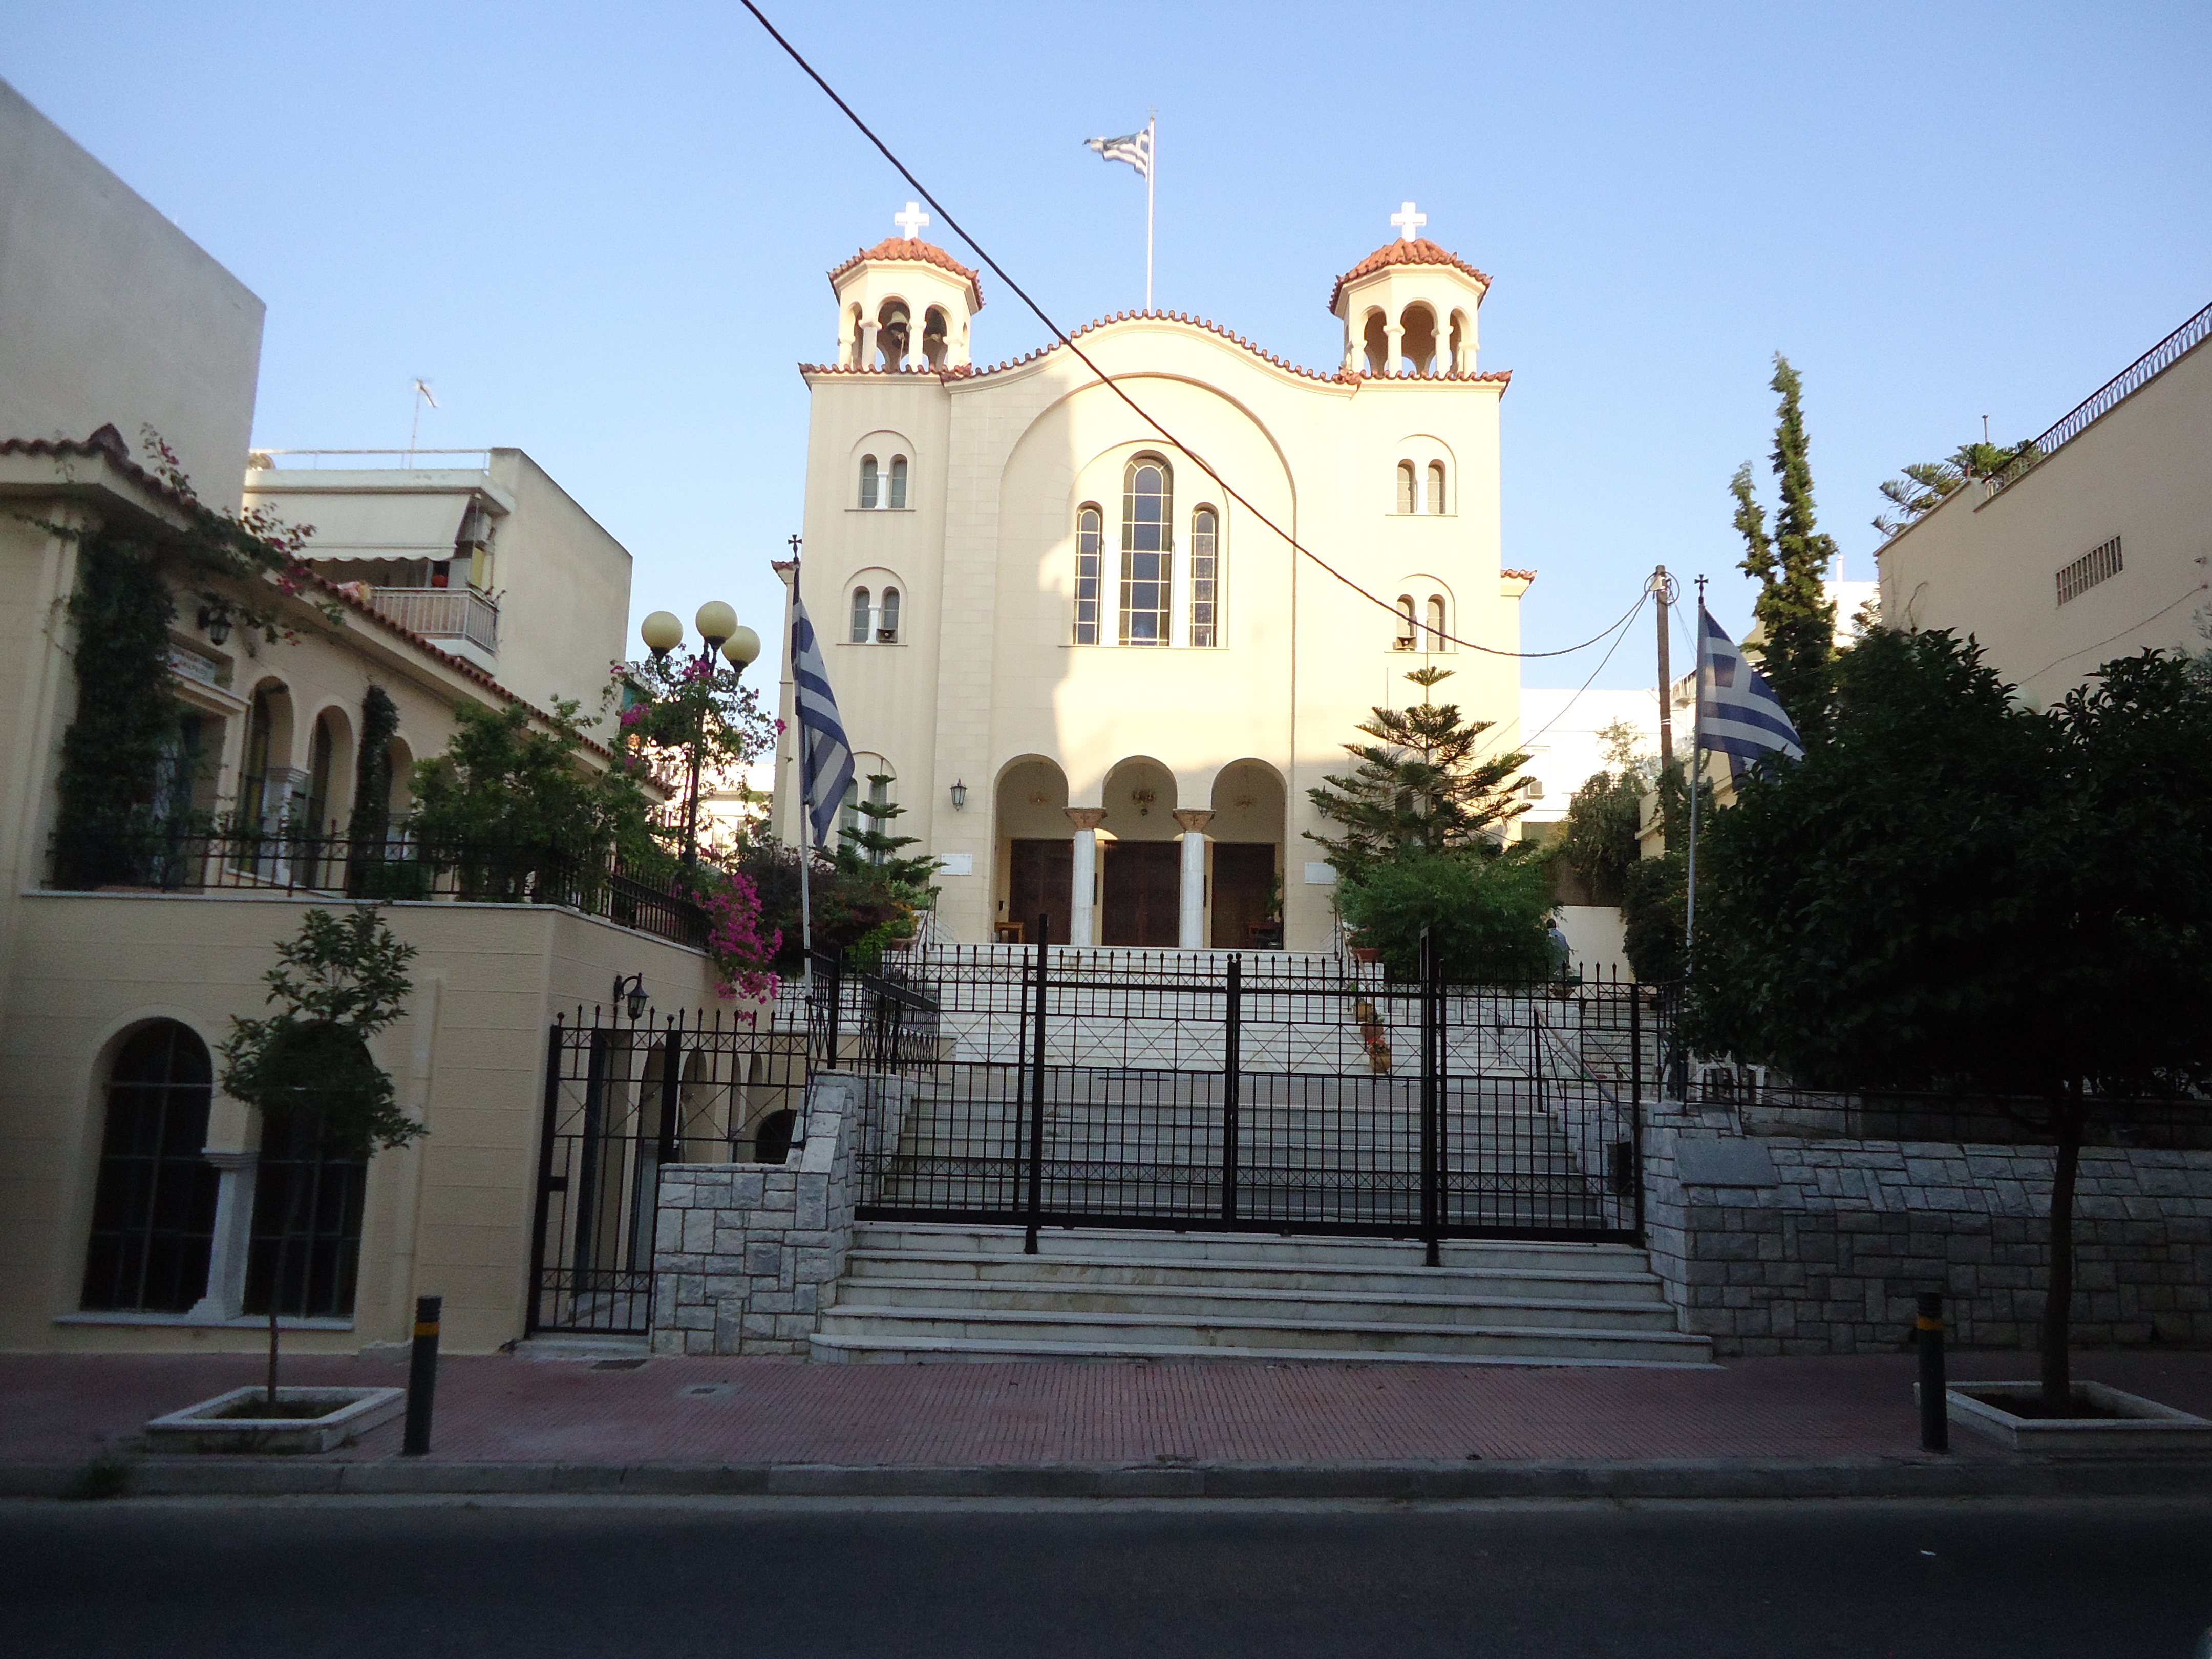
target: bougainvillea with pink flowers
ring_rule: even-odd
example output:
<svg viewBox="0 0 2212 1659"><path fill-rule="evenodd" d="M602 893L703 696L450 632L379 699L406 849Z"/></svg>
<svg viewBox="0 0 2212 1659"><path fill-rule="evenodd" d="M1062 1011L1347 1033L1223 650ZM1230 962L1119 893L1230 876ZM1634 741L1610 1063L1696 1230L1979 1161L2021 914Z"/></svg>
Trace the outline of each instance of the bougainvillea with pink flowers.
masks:
<svg viewBox="0 0 2212 1659"><path fill-rule="evenodd" d="M700 896L711 926L707 947L717 970L718 993L725 1000L741 996L749 1000L770 1000L776 996L781 981L770 966L783 941L781 929L771 929L764 939L761 933L763 904L754 883L743 872L730 871Z"/></svg>

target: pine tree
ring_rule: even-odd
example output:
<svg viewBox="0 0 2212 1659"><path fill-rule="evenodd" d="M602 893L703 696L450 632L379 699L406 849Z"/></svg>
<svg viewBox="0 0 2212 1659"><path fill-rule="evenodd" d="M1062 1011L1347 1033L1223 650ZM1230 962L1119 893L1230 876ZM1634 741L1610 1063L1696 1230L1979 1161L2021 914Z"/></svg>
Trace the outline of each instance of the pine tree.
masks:
<svg viewBox="0 0 2212 1659"><path fill-rule="evenodd" d="M1358 764L1349 775L1327 775L1325 787L1307 791L1321 814L1345 826L1345 835L1334 839L1308 831L1307 837L1328 849L1328 862L1347 881L1379 864L1410 856L1486 854L1495 850L1505 826L1525 808L1515 775L1528 757L1516 751L1480 758L1476 752L1492 722L1468 720L1456 703L1435 703L1428 694L1452 672L1431 665L1404 676L1425 692L1422 703L1401 709L1374 708L1372 719L1356 728L1376 741L1345 745Z"/></svg>
<svg viewBox="0 0 2212 1659"><path fill-rule="evenodd" d="M936 865L933 857L899 857L900 849L919 844L919 838L891 834L888 825L906 809L889 800L889 789L894 780L888 775L872 775L866 780L871 787L869 796L853 803L865 826L842 828L838 856L841 865L864 866L881 872L885 878L918 905L927 903Z"/></svg>
<svg viewBox="0 0 2212 1659"><path fill-rule="evenodd" d="M1778 352L1771 387L1780 395L1771 468L1780 483L1781 501L1769 540L1765 510L1752 495L1750 463L1740 467L1730 485L1738 503L1733 523L1746 540L1747 554L1740 568L1762 583L1754 611L1763 631L1764 672L1801 733L1818 726L1825 701L1827 665L1832 654L1836 607L1824 594L1824 576L1837 551L1832 538L1817 531L1800 375Z"/></svg>

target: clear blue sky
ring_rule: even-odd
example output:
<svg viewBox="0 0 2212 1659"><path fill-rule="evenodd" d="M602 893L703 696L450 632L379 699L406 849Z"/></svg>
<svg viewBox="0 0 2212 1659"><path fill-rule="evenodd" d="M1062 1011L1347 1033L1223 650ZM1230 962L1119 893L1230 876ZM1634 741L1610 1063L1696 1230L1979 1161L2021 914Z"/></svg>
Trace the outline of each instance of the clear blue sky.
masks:
<svg viewBox="0 0 2212 1659"><path fill-rule="evenodd" d="M1506 562L1540 571L1522 609L1527 648L1572 643L1618 616L1654 562L1715 575L1715 611L1740 629L1750 601L1729 520L1728 477L1771 440L1770 355L1784 349L1804 374L1820 509L1855 577L1870 576L1879 480L1978 434L1984 413L2000 440L2035 434L2212 298L2212 8L2204 4L1324 6L777 3L770 14L1048 309L1068 325L1142 301L1142 185L1079 147L1161 112L1158 303L1210 316L1302 363L1330 367L1338 329L1324 308L1332 276L1392 235L1387 215L1407 196L1431 215L1428 234L1492 274L1482 361L1516 372L1504 409ZM825 269L884 234L908 191L733 3L280 5L115 3L98 14L22 4L0 32L0 72L268 301L257 441L295 447L403 445L416 374L441 394L423 443L525 447L638 556L634 613L726 596L757 625L778 604L767 562L799 524L806 403L793 363L830 355L836 320ZM994 362L1032 349L1043 331L988 276L977 356ZM1632 641L1598 684L1650 684L1648 645ZM1532 665L1529 684L1578 684L1594 663Z"/></svg>

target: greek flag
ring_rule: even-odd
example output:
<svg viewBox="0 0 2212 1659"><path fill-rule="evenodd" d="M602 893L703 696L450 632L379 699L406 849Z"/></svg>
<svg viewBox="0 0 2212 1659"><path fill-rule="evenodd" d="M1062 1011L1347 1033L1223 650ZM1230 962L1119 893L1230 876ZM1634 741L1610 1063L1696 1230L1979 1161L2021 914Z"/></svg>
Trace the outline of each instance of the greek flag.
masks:
<svg viewBox="0 0 2212 1659"><path fill-rule="evenodd" d="M1121 161L1131 166L1149 181L1152 176L1153 141L1153 129L1149 123L1147 128L1136 133L1117 137L1094 137L1085 141L1085 145L1109 161Z"/></svg>
<svg viewBox="0 0 2212 1659"><path fill-rule="evenodd" d="M792 652L796 710L799 720L804 807L813 830L813 845L828 844L830 828L855 773L854 759L842 724L817 638L802 601L794 594Z"/></svg>
<svg viewBox="0 0 2212 1659"><path fill-rule="evenodd" d="M1798 732L1765 678L1747 659L1701 605L1698 661L1698 744L1730 756L1731 769L1740 774L1745 765L1777 753L1793 760L1802 759L1804 752Z"/></svg>

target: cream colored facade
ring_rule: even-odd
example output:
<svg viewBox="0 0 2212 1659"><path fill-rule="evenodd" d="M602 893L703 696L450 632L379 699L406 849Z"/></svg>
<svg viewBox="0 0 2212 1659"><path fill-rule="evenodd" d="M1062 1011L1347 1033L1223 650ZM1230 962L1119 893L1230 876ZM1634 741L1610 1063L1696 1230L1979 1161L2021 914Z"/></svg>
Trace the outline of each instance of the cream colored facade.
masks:
<svg viewBox="0 0 2212 1659"><path fill-rule="evenodd" d="M213 1202L212 1218L167 1218L194 1279L162 1308L87 1306L88 1259L118 1054L145 1034L182 1031L209 1058L239 1018L265 1013L264 975L308 908L345 902L283 862L210 860L205 887L58 891L51 887L60 744L77 707L76 625L69 614L82 533L97 526L174 526L180 503L132 460L142 422L173 439L211 503L235 505L250 427L261 305L159 214L0 87L0 192L33 180L35 195L0 216L0 1349L233 1349L255 1346L263 1321L242 1316L260 1139L252 1113L215 1091L201 1142L175 1149ZM426 901L391 904L390 926L418 949L408 1012L374 1047L427 1136L370 1162L362 1199L357 1277L349 1312L289 1323L295 1348L336 1350L404 1339L416 1293L446 1296L445 1340L463 1351L487 1351L522 1334L531 1285L550 1026L608 998L616 975L636 974L657 1008L692 1009L715 1002L704 956L662 937L559 907ZM240 811L243 777L259 768L257 813L263 826L350 817L364 694L381 686L398 707L391 795L376 816L404 815L408 763L445 747L459 701L505 705L514 687L332 588L281 602L294 637L271 646L238 626L217 641L196 592L179 592L170 630L170 680L199 738L190 806L203 814ZM469 488L507 491L519 526L542 494L551 531L526 548L531 621L498 664L530 678L530 702L570 696L593 709L628 608L629 557L516 451ZM336 626L307 601L338 604Z"/></svg>
<svg viewBox="0 0 2212 1659"><path fill-rule="evenodd" d="M1281 880L1287 945L1319 949L1334 935L1330 875L1304 830L1324 827L1307 800L1374 706L1419 696L1401 677L1425 659L1454 671L1442 691L1507 737L1518 725L1517 663L1448 643L1441 635L1515 652L1528 574L1503 569L1498 498L1498 411L1508 376L1479 368L1476 320L1488 278L1431 241L1393 242L1340 278L1330 304L1343 329L1343 363L1320 374L1291 365L1212 323L1179 314L1121 314L1079 331L1076 342L1111 386L1064 344L986 369L967 360L981 295L973 273L928 244L893 238L834 270L836 362L802 368L811 397L802 585L862 779L879 772L941 871L939 925L958 940L1033 933L1039 907L1079 944L1243 947L1264 938L1265 882ZM1165 604L1146 591L1150 465L1164 485ZM779 759L777 832L799 837L796 732L787 732ZM1083 538L1096 512L1096 637L1082 626ZM1195 580L1211 520L1212 642ZM1377 606L1291 547L1279 527L1389 608ZM1115 388L1175 436L1164 439ZM1149 614L1162 642L1140 643Z"/></svg>
<svg viewBox="0 0 2212 1659"><path fill-rule="evenodd" d="M1995 669L2035 705L2056 704L2102 663L2150 647L2201 651L2208 646L2208 558L2212 558L2212 307L2163 347L2179 353L2160 373L2125 377L2044 438L2045 458L2001 489L1981 480L1965 485L1880 549L1881 616L1888 626L1950 629L1977 638Z"/></svg>

